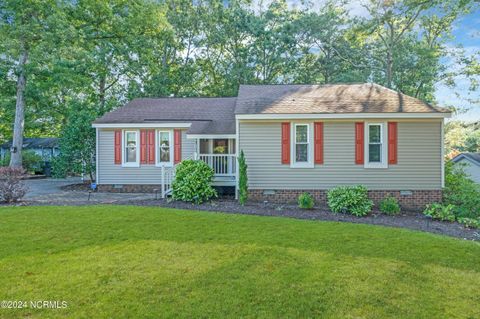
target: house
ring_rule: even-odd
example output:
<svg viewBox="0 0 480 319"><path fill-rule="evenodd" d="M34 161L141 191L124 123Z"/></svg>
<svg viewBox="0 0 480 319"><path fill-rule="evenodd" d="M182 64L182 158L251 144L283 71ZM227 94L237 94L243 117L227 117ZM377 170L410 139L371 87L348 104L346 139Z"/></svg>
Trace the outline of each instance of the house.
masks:
<svg viewBox="0 0 480 319"><path fill-rule="evenodd" d="M327 189L341 185L366 185L372 199L379 200L389 194L398 198L403 207L421 208L428 203L441 200L444 182L443 165L443 122L451 112L378 85L366 84L305 85L240 85L238 97L222 98L176 98L136 99L122 107L104 115L93 123L97 133L97 182L100 190L115 191L150 191L156 188L167 194L174 174L174 167L182 160L191 158L206 161L215 171L214 185L236 187L238 179L237 155L240 150L244 151L248 168L249 198L256 201L287 202L295 201L301 192L310 192L320 203L325 201Z"/></svg>
<svg viewBox="0 0 480 319"><path fill-rule="evenodd" d="M50 161L51 159L59 154L59 138L23 138L23 150L30 150L44 159L44 161ZM4 160L4 158L10 151L12 144L12 140L1 145L0 146L0 159Z"/></svg>
<svg viewBox="0 0 480 319"><path fill-rule="evenodd" d="M461 167L468 176L470 178L476 183L480 183L480 153L461 153L455 157L451 160L455 166Z"/></svg>

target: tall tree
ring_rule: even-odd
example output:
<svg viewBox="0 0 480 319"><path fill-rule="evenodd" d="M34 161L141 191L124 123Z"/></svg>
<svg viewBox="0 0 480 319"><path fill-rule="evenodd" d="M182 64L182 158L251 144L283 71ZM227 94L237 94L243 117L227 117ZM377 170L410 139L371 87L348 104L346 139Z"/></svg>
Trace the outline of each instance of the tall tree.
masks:
<svg viewBox="0 0 480 319"><path fill-rule="evenodd" d="M10 72L15 78L16 85L15 116L13 131L13 146L16 151L12 153L10 165L19 168L22 164L22 157L21 153L22 147L25 121L26 93L28 89L28 78L30 70L41 65L47 61L51 46L56 43L57 31L60 26L65 26L64 17L56 1L50 0L35 1L31 0L22 1L10 0L0 2L0 38L5 50L1 58L3 64L9 65Z"/></svg>

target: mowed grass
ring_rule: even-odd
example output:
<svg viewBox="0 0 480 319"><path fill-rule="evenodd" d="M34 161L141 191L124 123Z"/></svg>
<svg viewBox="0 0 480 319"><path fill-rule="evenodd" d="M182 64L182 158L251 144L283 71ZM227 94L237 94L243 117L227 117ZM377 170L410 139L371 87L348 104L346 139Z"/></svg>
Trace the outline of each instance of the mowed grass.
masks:
<svg viewBox="0 0 480 319"><path fill-rule="evenodd" d="M170 209L115 206L90 206L86 207L24 207L0 209L0 300L51 300L68 301L67 309L0 309L0 318L162 318L169 317L192 318L306 318L480 318L480 244L419 232L376 226L175 210Z"/></svg>

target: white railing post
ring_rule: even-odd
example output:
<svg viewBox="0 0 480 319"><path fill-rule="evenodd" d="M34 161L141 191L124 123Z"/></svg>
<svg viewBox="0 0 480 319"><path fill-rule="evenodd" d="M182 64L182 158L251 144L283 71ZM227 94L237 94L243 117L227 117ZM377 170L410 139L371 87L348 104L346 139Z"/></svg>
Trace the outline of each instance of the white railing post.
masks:
<svg viewBox="0 0 480 319"><path fill-rule="evenodd" d="M163 200L165 197L165 168L163 165L161 168L161 193L162 194L161 196Z"/></svg>

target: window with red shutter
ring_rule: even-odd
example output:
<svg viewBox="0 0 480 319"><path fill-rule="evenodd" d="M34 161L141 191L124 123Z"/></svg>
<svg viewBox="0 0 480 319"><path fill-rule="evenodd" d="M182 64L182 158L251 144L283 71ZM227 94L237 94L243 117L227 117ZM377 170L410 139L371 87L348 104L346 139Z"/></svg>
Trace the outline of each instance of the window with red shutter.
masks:
<svg viewBox="0 0 480 319"><path fill-rule="evenodd" d="M364 123L362 122L356 122L355 125L355 163L359 165L364 163Z"/></svg>
<svg viewBox="0 0 480 319"><path fill-rule="evenodd" d="M122 131L120 130L115 130L114 133L114 163L117 164L121 164L122 150L121 152L122 135Z"/></svg>
<svg viewBox="0 0 480 319"><path fill-rule="evenodd" d="M143 164L147 164L147 131L145 130L140 130L140 163Z"/></svg>
<svg viewBox="0 0 480 319"><path fill-rule="evenodd" d="M314 160L315 164L323 164L324 148L323 143L324 145L323 138L324 140L323 127L323 122L315 122L314 125Z"/></svg>
<svg viewBox="0 0 480 319"><path fill-rule="evenodd" d="M174 163L176 164L180 162L181 162L181 130L177 129L175 129L174 132Z"/></svg>
<svg viewBox="0 0 480 319"><path fill-rule="evenodd" d="M397 164L398 150L398 133L397 122L388 122L388 163L391 164Z"/></svg>
<svg viewBox="0 0 480 319"><path fill-rule="evenodd" d="M155 164L155 130L148 130L147 133L147 163L150 164Z"/></svg>
<svg viewBox="0 0 480 319"><path fill-rule="evenodd" d="M281 163L284 164L290 164L290 124L289 122L288 122L281 123Z"/></svg>

